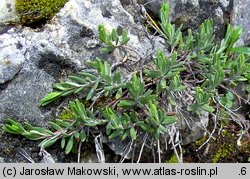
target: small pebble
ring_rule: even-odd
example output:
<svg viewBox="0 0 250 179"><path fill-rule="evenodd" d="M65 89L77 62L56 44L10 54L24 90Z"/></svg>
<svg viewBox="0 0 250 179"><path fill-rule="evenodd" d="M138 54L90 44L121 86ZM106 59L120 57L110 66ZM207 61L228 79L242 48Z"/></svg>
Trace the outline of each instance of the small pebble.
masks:
<svg viewBox="0 0 250 179"><path fill-rule="evenodd" d="M0 163L4 163L4 158L0 157Z"/></svg>

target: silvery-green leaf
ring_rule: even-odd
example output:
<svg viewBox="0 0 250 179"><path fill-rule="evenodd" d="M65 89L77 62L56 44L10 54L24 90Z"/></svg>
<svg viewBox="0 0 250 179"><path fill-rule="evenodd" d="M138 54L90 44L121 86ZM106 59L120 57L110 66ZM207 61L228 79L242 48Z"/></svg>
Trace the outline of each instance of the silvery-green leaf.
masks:
<svg viewBox="0 0 250 179"><path fill-rule="evenodd" d="M68 142L65 149L65 154L69 154L73 147L73 145L74 141L73 134L68 141Z"/></svg>
<svg viewBox="0 0 250 179"><path fill-rule="evenodd" d="M58 98L62 95L62 92L52 92L48 94L48 95L41 99L40 104L41 106L45 106L50 103L57 99Z"/></svg>
<svg viewBox="0 0 250 179"><path fill-rule="evenodd" d="M63 149L65 146L66 142L65 137L62 137L61 140L61 148Z"/></svg>
<svg viewBox="0 0 250 179"><path fill-rule="evenodd" d="M130 135L133 141L134 140L135 140L137 136L135 128L131 127L133 128L130 128Z"/></svg>

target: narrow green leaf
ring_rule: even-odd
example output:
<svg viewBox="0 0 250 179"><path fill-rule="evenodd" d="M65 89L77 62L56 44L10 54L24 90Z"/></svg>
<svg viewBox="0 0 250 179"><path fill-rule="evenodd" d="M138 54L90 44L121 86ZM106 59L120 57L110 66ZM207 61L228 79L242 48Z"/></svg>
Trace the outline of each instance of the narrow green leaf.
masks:
<svg viewBox="0 0 250 179"><path fill-rule="evenodd" d="M19 126L20 123L16 122L10 118L8 118L7 121L13 125L15 126Z"/></svg>
<svg viewBox="0 0 250 179"><path fill-rule="evenodd" d="M111 132L113 128L111 125L111 123L108 123L106 126L106 133L108 136Z"/></svg>
<svg viewBox="0 0 250 179"><path fill-rule="evenodd" d="M28 139L31 140L40 140L45 138L46 140L47 136L43 136L35 134L29 133L31 132L28 132L21 134Z"/></svg>
<svg viewBox="0 0 250 179"><path fill-rule="evenodd" d="M56 85L60 85L64 88L68 90L74 88L75 87L79 87L81 86L77 83L71 81L67 81L65 82L57 83L52 86L55 88L56 88Z"/></svg>
<svg viewBox="0 0 250 179"><path fill-rule="evenodd" d="M81 92L85 89L87 88L85 87L81 87L74 91L74 94L80 94L80 92Z"/></svg>
<svg viewBox="0 0 250 179"><path fill-rule="evenodd" d="M108 35L105 28L103 24L102 24L98 26L99 35L99 39L104 43L108 43Z"/></svg>
<svg viewBox="0 0 250 179"><path fill-rule="evenodd" d="M114 88L114 86L106 86L105 85L104 90L109 91L113 90Z"/></svg>
<svg viewBox="0 0 250 179"><path fill-rule="evenodd" d="M157 123L159 123L159 119L158 112L156 104L151 101L150 102L150 106L149 111L152 118L155 119Z"/></svg>
<svg viewBox="0 0 250 179"><path fill-rule="evenodd" d="M122 97L122 88L119 88L116 94L115 99L118 99Z"/></svg>
<svg viewBox="0 0 250 179"><path fill-rule="evenodd" d="M160 16L161 22L165 24L169 21L169 17L170 7L169 3L167 3L163 2L163 3L160 10Z"/></svg>
<svg viewBox="0 0 250 179"><path fill-rule="evenodd" d="M77 140L78 139L80 138L80 134L79 131L75 131L74 136Z"/></svg>
<svg viewBox="0 0 250 179"><path fill-rule="evenodd" d="M102 51L106 53L111 53L112 52L114 48L112 47L106 47L102 48Z"/></svg>
<svg viewBox="0 0 250 179"><path fill-rule="evenodd" d="M160 124L159 129L162 134L168 133L168 131L166 127L162 125L161 126Z"/></svg>
<svg viewBox="0 0 250 179"><path fill-rule="evenodd" d="M210 104L206 104L199 107L205 111L212 113L215 109L212 107L208 105Z"/></svg>
<svg viewBox="0 0 250 179"><path fill-rule="evenodd" d="M106 124L101 122L102 121L93 120L89 121L89 119L86 124L86 126L91 127L98 126L96 125Z"/></svg>
<svg viewBox="0 0 250 179"><path fill-rule="evenodd" d="M114 29L113 29L111 34L112 36L112 41L115 41L116 46L117 45L119 40L119 38L116 30Z"/></svg>
<svg viewBox="0 0 250 179"><path fill-rule="evenodd" d="M144 130L145 131L150 133L151 129L152 128L148 125L144 123L142 123L141 125L140 123L140 128Z"/></svg>
<svg viewBox="0 0 250 179"><path fill-rule="evenodd" d="M90 100L93 96L95 92L95 91L97 88L99 84L99 83L98 79L95 84L91 89L88 94L86 98L86 100Z"/></svg>
<svg viewBox="0 0 250 179"><path fill-rule="evenodd" d="M110 64L106 61L105 60L104 64L103 68L104 66L103 70L104 68L104 74L103 72L104 77L109 76L110 76Z"/></svg>
<svg viewBox="0 0 250 179"><path fill-rule="evenodd" d="M132 107L136 105L136 102L132 100L122 100L118 103L118 107L127 108L128 108Z"/></svg>
<svg viewBox="0 0 250 179"><path fill-rule="evenodd" d="M133 128L130 128L130 135L133 141L134 140L135 140L137 136L135 128L131 127Z"/></svg>
<svg viewBox="0 0 250 179"><path fill-rule="evenodd" d="M114 82L118 83L121 83L122 81L121 72L118 70L116 70L113 76L113 82L116 83Z"/></svg>
<svg viewBox="0 0 250 179"><path fill-rule="evenodd" d="M25 130L23 125L21 123L17 122L16 122L13 120L9 118L10 119L6 119L12 124L13 128L15 125L17 127L19 132L22 133L22 132L26 132L26 130Z"/></svg>
<svg viewBox="0 0 250 179"><path fill-rule="evenodd" d="M122 88L126 86L126 83L124 82L122 82L118 84L117 87L118 88Z"/></svg>
<svg viewBox="0 0 250 179"><path fill-rule="evenodd" d="M88 66L89 66L94 69L97 69L98 68L97 61L98 60L87 60L86 62ZM84 77L85 74L89 74L89 73L81 72L77 73L81 75L81 73L84 73L82 74ZM97 57L96 59L98 59Z"/></svg>
<svg viewBox="0 0 250 179"><path fill-rule="evenodd" d="M33 130L33 126L27 122L25 122L25 126L26 130L31 131L29 130Z"/></svg>
<svg viewBox="0 0 250 179"><path fill-rule="evenodd" d="M247 78L245 78L241 76L236 76L238 77L234 77L234 81L239 82L247 81Z"/></svg>
<svg viewBox="0 0 250 179"><path fill-rule="evenodd" d="M59 125L63 126L64 127L69 127L70 125L70 123L60 119L56 119L56 123Z"/></svg>
<svg viewBox="0 0 250 179"><path fill-rule="evenodd" d="M162 89L165 89L166 87L166 80L165 79L161 79L160 81L160 85Z"/></svg>
<svg viewBox="0 0 250 179"><path fill-rule="evenodd" d="M42 136L47 136L47 133L43 133L36 130L32 130L28 132L32 133L30 134L34 134Z"/></svg>
<svg viewBox="0 0 250 179"><path fill-rule="evenodd" d="M61 91L65 91L70 90L72 86L65 85L62 81L62 83L56 83L52 85L54 89Z"/></svg>
<svg viewBox="0 0 250 179"><path fill-rule="evenodd" d="M79 75L85 78L87 78L87 77L91 79L93 81L94 81L98 78L96 76L90 73L84 72L78 72L77 75ZM96 61L92 62L94 61L88 61L88 64L91 64L93 62L96 66Z"/></svg>
<svg viewBox="0 0 250 179"><path fill-rule="evenodd" d="M81 84L85 84L86 82L86 80L78 76L70 75L68 78L76 83Z"/></svg>
<svg viewBox="0 0 250 179"><path fill-rule="evenodd" d="M62 95L62 92L52 92L48 94L48 95L41 99L40 104L40 106L46 106L48 104L52 102L58 98Z"/></svg>
<svg viewBox="0 0 250 179"><path fill-rule="evenodd" d="M165 116L164 121L161 123L164 125L168 125L173 123L177 121L177 118L174 116Z"/></svg>
<svg viewBox="0 0 250 179"><path fill-rule="evenodd" d="M49 121L48 124L57 131L61 131L62 129L59 125L51 121Z"/></svg>
<svg viewBox="0 0 250 179"><path fill-rule="evenodd" d="M54 133L44 128L40 127L34 127L32 128L34 129L29 132L34 131L36 131L40 133L48 135L52 135L53 137Z"/></svg>
<svg viewBox="0 0 250 179"><path fill-rule="evenodd" d="M65 146L66 142L65 137L62 137L61 140L61 148L63 149Z"/></svg>
<svg viewBox="0 0 250 179"><path fill-rule="evenodd" d="M138 123L143 121L139 121L138 117L135 112L130 112L129 115L132 121L137 123L138 121Z"/></svg>
<svg viewBox="0 0 250 179"><path fill-rule="evenodd" d="M122 141L126 139L128 136L130 132L129 133L129 129L126 129L123 133L121 137L121 139Z"/></svg>
<svg viewBox="0 0 250 179"><path fill-rule="evenodd" d="M72 94L78 89L76 88L71 90L70 90L62 93L61 96L67 96Z"/></svg>
<svg viewBox="0 0 250 179"><path fill-rule="evenodd" d="M144 71L146 75L152 78L159 78L161 75L162 74L158 71L148 70L146 70Z"/></svg>
<svg viewBox="0 0 250 179"><path fill-rule="evenodd" d="M65 154L69 154L73 147L74 140L73 135L72 135L69 140L66 146L65 150Z"/></svg>
<svg viewBox="0 0 250 179"><path fill-rule="evenodd" d="M126 113L124 113L121 118L120 120L122 121L122 125L123 125L125 129L131 122L130 116Z"/></svg>
<svg viewBox="0 0 250 179"><path fill-rule="evenodd" d="M62 132L62 136L66 138L70 137L71 135L71 134L64 132Z"/></svg>
<svg viewBox="0 0 250 179"><path fill-rule="evenodd" d="M80 136L81 142L84 142L86 139L87 138L86 134L87 133L83 130L80 131Z"/></svg>
<svg viewBox="0 0 250 179"><path fill-rule="evenodd" d="M106 97L109 95L110 91L105 91L104 94L105 98Z"/></svg>
<svg viewBox="0 0 250 179"><path fill-rule="evenodd" d="M155 130L154 136L156 140L159 140L161 131L159 127Z"/></svg>
<svg viewBox="0 0 250 179"><path fill-rule="evenodd" d="M127 32L123 30L122 33L122 40L120 44L120 45L124 45L127 44L130 39L127 35Z"/></svg>
<svg viewBox="0 0 250 179"><path fill-rule="evenodd" d="M157 95L153 94L155 95L150 95L152 94L148 95L147 94L143 95L143 96L139 98L140 103L142 104L146 104L150 101L156 100L157 99Z"/></svg>
<svg viewBox="0 0 250 179"><path fill-rule="evenodd" d="M233 101L234 98L233 93L229 92L227 92L226 95L227 100Z"/></svg>
<svg viewBox="0 0 250 179"><path fill-rule="evenodd" d="M10 126L10 125L7 124L3 126L2 129L7 132L12 134L16 134L20 135L20 132L17 131Z"/></svg>
<svg viewBox="0 0 250 179"><path fill-rule="evenodd" d="M51 138L48 139L44 142L42 144L40 143L39 146L41 146L42 148L47 148L53 145L58 140L58 138L53 138L52 140ZM40 145L41 144L41 145Z"/></svg>
<svg viewBox="0 0 250 179"><path fill-rule="evenodd" d="M87 116L85 107L79 100L78 98L75 103L76 105L76 114L84 121L86 121Z"/></svg>
<svg viewBox="0 0 250 179"><path fill-rule="evenodd" d="M119 130L115 130L114 132L109 135L109 139L113 139L119 136L123 133L123 130L121 129L117 129Z"/></svg>

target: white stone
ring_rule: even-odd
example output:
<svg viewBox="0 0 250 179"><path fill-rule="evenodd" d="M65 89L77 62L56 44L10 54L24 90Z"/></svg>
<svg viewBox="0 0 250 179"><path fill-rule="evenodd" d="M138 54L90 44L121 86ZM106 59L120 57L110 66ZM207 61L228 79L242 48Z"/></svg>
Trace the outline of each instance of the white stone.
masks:
<svg viewBox="0 0 250 179"><path fill-rule="evenodd" d="M234 7L232 17L232 24L235 26L240 26L243 28L243 32L241 36L236 45L239 46L243 46L250 45L250 9L250 0L236 0L238 1L234 1Z"/></svg>
<svg viewBox="0 0 250 179"><path fill-rule="evenodd" d="M182 0L182 4L183 2L184 4L189 2L190 3L196 7L200 6L199 5L199 0Z"/></svg>
<svg viewBox="0 0 250 179"><path fill-rule="evenodd" d="M24 40L20 37L7 34L4 34L0 36L0 84L2 84L7 81L12 79L19 71L21 68L22 64L25 60L23 47L19 47L17 47L21 45L22 46L22 41Z"/></svg>
<svg viewBox="0 0 250 179"><path fill-rule="evenodd" d="M227 8L229 5L229 0L220 0L221 5L225 8Z"/></svg>
<svg viewBox="0 0 250 179"><path fill-rule="evenodd" d="M1 0L0 7L0 24L5 23L7 23L11 21L16 21L18 19L15 13L15 1L17 0Z"/></svg>

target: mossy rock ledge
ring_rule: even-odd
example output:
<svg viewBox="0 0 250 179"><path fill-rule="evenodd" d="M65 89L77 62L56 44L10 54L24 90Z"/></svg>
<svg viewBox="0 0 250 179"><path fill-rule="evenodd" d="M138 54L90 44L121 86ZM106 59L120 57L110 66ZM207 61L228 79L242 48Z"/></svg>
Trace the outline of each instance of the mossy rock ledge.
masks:
<svg viewBox="0 0 250 179"><path fill-rule="evenodd" d="M16 4L15 6L17 15L19 16L20 20L21 23L25 25L29 25L34 23L38 23L40 21L45 21L52 18L65 4L68 0L16 0Z"/></svg>

